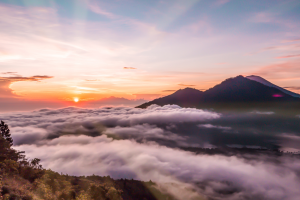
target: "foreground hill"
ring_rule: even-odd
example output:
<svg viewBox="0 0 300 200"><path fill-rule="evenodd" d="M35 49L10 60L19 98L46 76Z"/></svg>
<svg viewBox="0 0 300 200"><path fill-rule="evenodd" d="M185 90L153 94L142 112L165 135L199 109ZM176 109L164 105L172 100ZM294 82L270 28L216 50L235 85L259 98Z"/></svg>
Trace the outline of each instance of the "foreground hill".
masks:
<svg viewBox="0 0 300 200"><path fill-rule="evenodd" d="M24 154L26 152L21 152L17 151L12 148L13 142L8 126L2 121L0 121L0 200L126 200L134 200L138 199L153 200L172 200L176 198L166 192L162 192L159 188L159 186L151 181L147 182L124 179L115 180L109 177L110 176L102 177L93 175L91 176L82 176L78 177L60 174L52 171L43 169L39 163L41 159L28 160Z"/></svg>
<svg viewBox="0 0 300 200"><path fill-rule="evenodd" d="M247 105L254 104L277 103L288 103L286 102L300 103L300 98L295 97L275 87L271 87L261 83L242 76L236 76L238 77L228 79L204 92L195 89L189 88L179 90L169 96L163 97L143 104L137 107L140 108L145 108L153 104L161 105L162 106L168 104L176 104L180 106L187 107L201 107L217 105L235 106L241 104Z"/></svg>
<svg viewBox="0 0 300 200"><path fill-rule="evenodd" d="M0 199L27 200L39 199L48 200L60 199L63 200L134 200L138 199L153 200L175 200L176 198L168 194L161 192L156 184L150 181L146 182L135 180L121 179L115 180L107 176L102 177L93 175L94 176L83 176L79 177L59 174L50 170L44 170L44 175L37 179L31 182L16 174L8 176L4 176L1 181L1 188Z"/></svg>

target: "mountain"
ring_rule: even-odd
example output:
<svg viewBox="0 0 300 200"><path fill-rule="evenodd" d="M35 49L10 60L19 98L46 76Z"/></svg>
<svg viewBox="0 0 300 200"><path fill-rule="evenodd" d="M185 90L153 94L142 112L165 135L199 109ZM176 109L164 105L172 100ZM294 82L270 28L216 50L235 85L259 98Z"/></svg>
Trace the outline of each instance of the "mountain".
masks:
<svg viewBox="0 0 300 200"><path fill-rule="evenodd" d="M287 94L276 88L267 86L256 81L251 80L242 76L236 76L238 77L228 79L208 90L204 92L202 102L268 102L281 101L294 100L294 97Z"/></svg>
<svg viewBox="0 0 300 200"><path fill-rule="evenodd" d="M153 104L161 105L162 106L168 104L175 104L184 107L192 107L196 104L201 101L203 94L203 92L199 90L191 88L184 88L186 89L181 89L170 95L160 98L154 100L143 104L137 107L141 108L145 108Z"/></svg>
<svg viewBox="0 0 300 200"><path fill-rule="evenodd" d="M95 106L135 106L146 102L146 100L142 99L135 99L129 100L131 99L122 98L111 96L112 97L104 98L97 100L85 102L85 105L90 106L88 105Z"/></svg>
<svg viewBox="0 0 300 200"><path fill-rule="evenodd" d="M261 83L267 86L276 88L289 95L295 97L300 98L300 95L296 93L289 91L274 84L270 82L259 76L251 75L252 76L248 76L244 77L254 81Z"/></svg>
<svg viewBox="0 0 300 200"><path fill-rule="evenodd" d="M204 92L191 88L187 88L179 90L169 96L163 97L143 104L137 107L140 108L145 108L153 104L161 105L172 104L176 104L183 107L197 107L210 104L220 104L224 103L233 105L237 103L243 103L247 104L252 103L266 103L291 102L300 102L300 98L295 97L275 87L272 87L249 78L246 78L240 75L234 78L230 78L215 86L209 89Z"/></svg>

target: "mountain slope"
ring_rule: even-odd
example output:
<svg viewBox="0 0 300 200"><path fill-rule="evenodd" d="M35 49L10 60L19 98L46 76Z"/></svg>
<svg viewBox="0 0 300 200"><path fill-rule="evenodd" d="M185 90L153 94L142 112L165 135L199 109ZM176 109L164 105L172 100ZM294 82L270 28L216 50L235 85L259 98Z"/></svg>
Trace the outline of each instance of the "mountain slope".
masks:
<svg viewBox="0 0 300 200"><path fill-rule="evenodd" d="M270 87L255 81L250 80L242 76L236 76L238 77L228 79L208 90L204 92L202 102L264 102L291 101L295 98L287 94L276 88Z"/></svg>
<svg viewBox="0 0 300 200"><path fill-rule="evenodd" d="M228 79L204 92L195 89L189 88L179 90L172 94L168 96L157 99L138 106L138 108L145 108L153 104L161 105L174 104L185 107L197 107L204 104L221 103L233 104L236 103L264 103L281 102L300 101L300 99L292 96L274 87L270 87L266 85L256 81L251 80L242 76L236 76L238 77Z"/></svg>
<svg viewBox="0 0 300 200"><path fill-rule="evenodd" d="M270 82L259 76L251 75L252 76L248 76L244 77L254 81L261 83L267 86L276 88L289 95L295 97L300 98L300 95L296 93L289 91L274 84Z"/></svg>
<svg viewBox="0 0 300 200"><path fill-rule="evenodd" d="M143 104L137 107L140 108L145 108L153 104L156 104L161 106L169 104L175 104L184 107L192 107L196 104L201 101L203 94L203 92L192 88L184 88L186 89L181 89L170 95L160 98L154 100Z"/></svg>

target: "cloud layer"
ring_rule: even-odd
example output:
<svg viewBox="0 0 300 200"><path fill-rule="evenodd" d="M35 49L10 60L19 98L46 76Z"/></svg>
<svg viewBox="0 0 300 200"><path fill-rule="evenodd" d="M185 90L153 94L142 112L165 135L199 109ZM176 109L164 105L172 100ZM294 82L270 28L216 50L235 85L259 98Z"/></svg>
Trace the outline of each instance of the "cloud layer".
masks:
<svg viewBox="0 0 300 200"><path fill-rule="evenodd" d="M258 146L271 144L277 139L281 138L280 142L274 142L278 145L281 144L298 149L297 142L299 138L293 130L299 128L292 124L300 121L294 116L295 122L291 119L287 119L290 123L290 129L284 129L290 134L283 134L282 127L287 123L275 113L271 115L262 115L257 113L231 114L224 114L190 108L182 108L175 105L159 106L153 105L146 109L129 108L123 107L92 109L83 109L71 107L56 110L48 109L43 109L32 112L2 114L0 118L9 124L16 149L25 151L30 158L39 157L44 167L60 172L76 175L85 175L96 174L104 176L109 175L115 178L132 178L146 181L151 180L157 182L162 189L166 190L181 199L291 199L296 199L300 194L299 190L300 182L300 159L296 156L286 156L276 157L268 155L251 155L243 156L235 155L228 157L224 155L201 155L181 150L182 147L194 147L207 145L242 144L240 145L255 144L250 142L257 140L262 141ZM265 129L276 134L272 136L264 135ZM266 127L255 124L260 120ZM270 128L271 123L279 126Z"/></svg>

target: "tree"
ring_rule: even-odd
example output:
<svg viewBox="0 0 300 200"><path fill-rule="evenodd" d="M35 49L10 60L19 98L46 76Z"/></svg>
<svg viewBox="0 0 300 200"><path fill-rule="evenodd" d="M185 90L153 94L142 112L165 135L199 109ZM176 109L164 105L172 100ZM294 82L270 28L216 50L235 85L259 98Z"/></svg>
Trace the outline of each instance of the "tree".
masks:
<svg viewBox="0 0 300 200"><path fill-rule="evenodd" d="M0 125L0 161L1 173L2 175L5 171L8 172L16 171L16 166L18 165L17 161L21 158L22 158L22 153L24 152L18 152L12 148L11 147L13 144L13 140L11 136L10 131L7 124L5 124L5 122L1 120Z"/></svg>
<svg viewBox="0 0 300 200"><path fill-rule="evenodd" d="M0 162L5 161L3 160L7 159L15 161L20 161L20 164L22 164L22 162L27 162L24 153L26 152L22 151L16 151L16 150L12 148L13 142L13 140L11 136L10 131L7 124L5 124L5 122L1 120L0 125ZM35 162L38 160L35 160L33 164L37 164ZM39 160L38 161L39 163Z"/></svg>
<svg viewBox="0 0 300 200"><path fill-rule="evenodd" d="M8 125L4 123L6 122L1 121L0 124L0 175L6 174L9 175L14 174L18 174L25 179L30 180L28 181L32 182L36 179L41 177L44 173L44 171L42 167L42 165L40 165L40 159L35 158L31 160L28 160L25 155L25 151L18 151L12 148L13 142Z"/></svg>
<svg viewBox="0 0 300 200"><path fill-rule="evenodd" d="M9 132L8 126L2 121L1 120L0 127L0 162L3 162L5 160L11 158L9 157L14 157L14 153L16 153L11 149L12 143L12 139Z"/></svg>
<svg viewBox="0 0 300 200"><path fill-rule="evenodd" d="M2 138L6 140L11 147L13 144L13 140L11 136L10 131L7 124L5 124L5 122L1 120L0 127L0 131Z"/></svg>

